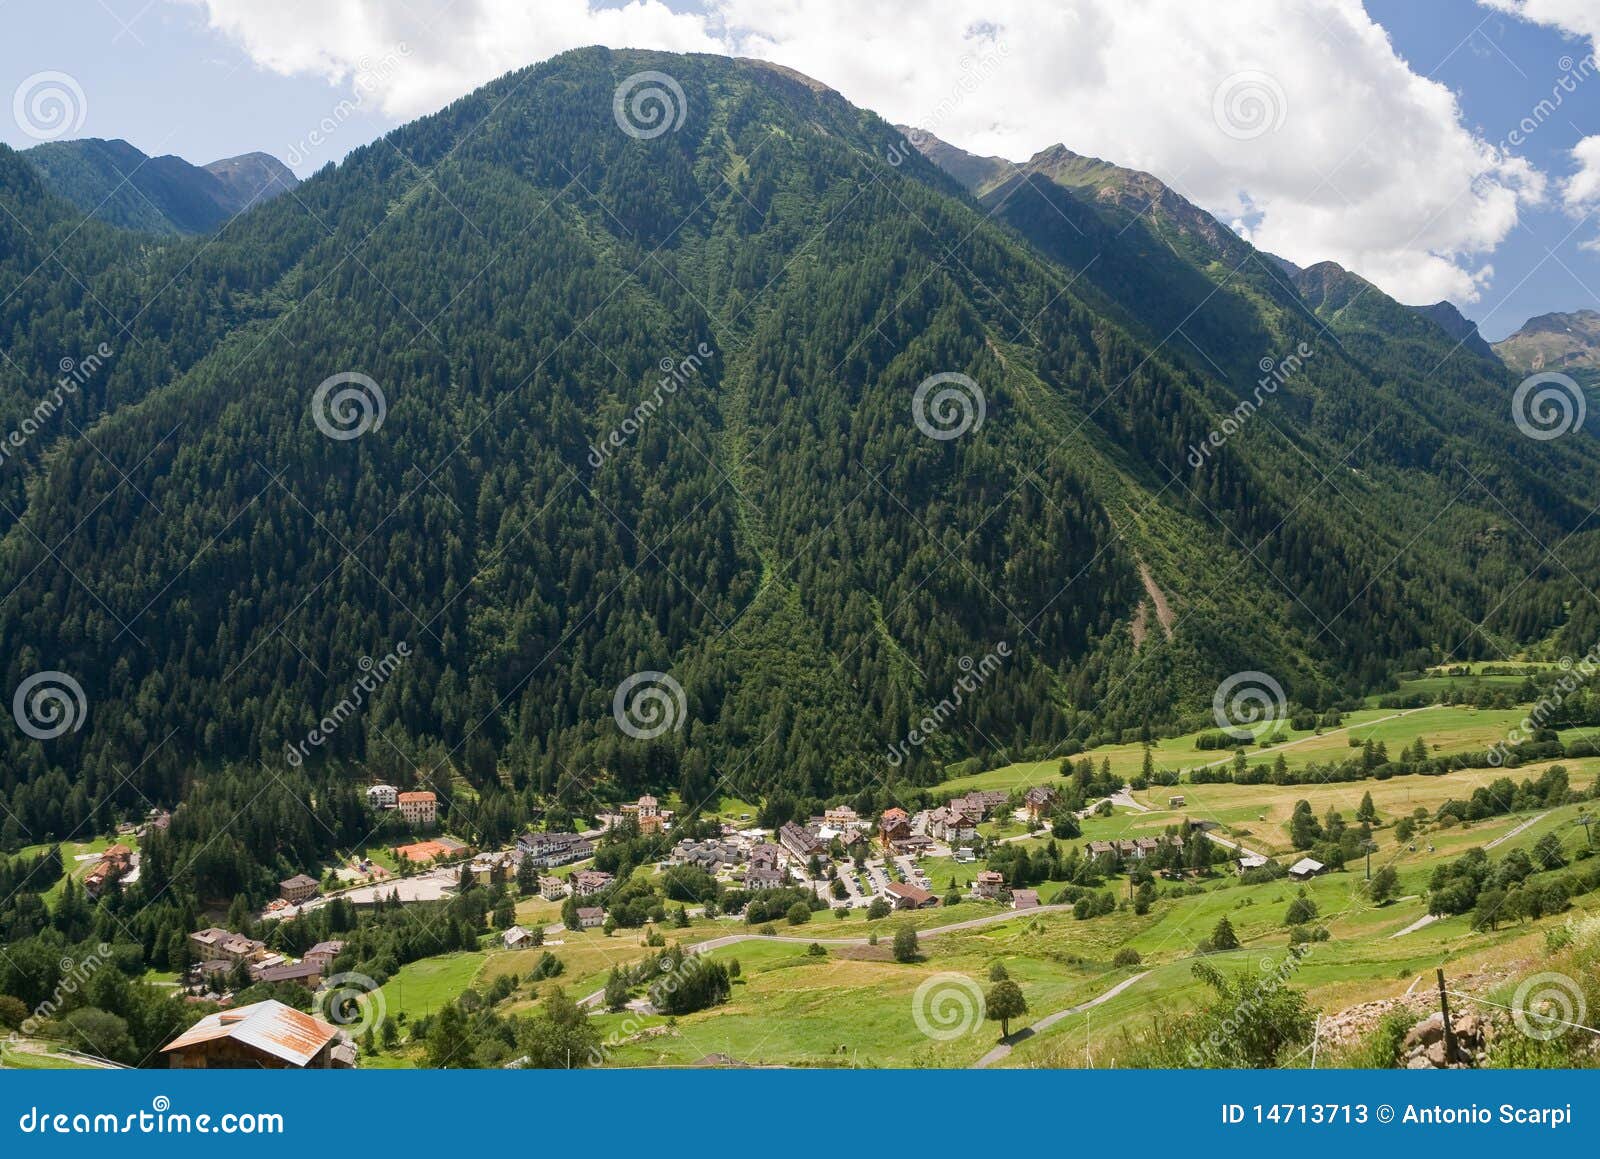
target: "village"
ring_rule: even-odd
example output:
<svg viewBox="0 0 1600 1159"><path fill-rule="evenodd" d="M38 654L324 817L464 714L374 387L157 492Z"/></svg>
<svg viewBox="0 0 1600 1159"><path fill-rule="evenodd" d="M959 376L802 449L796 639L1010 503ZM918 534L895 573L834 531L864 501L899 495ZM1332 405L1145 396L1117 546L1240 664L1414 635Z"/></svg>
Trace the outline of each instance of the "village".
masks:
<svg viewBox="0 0 1600 1159"><path fill-rule="evenodd" d="M848 804L836 804L803 821L788 820L773 831L748 824L749 814L720 822L717 836L682 837L650 869L655 876L683 866L700 871L724 890L756 897L774 890L801 890L841 918L858 909L871 918L965 902L987 903L999 910L1026 911L1043 905L1039 890L1008 880L1004 873L983 866L986 856L1003 845L1049 838L1062 793L1050 784L1015 791L975 790L914 812L892 805L875 817L862 817ZM565 905L563 922L508 925L495 935L506 951L537 947L566 929L615 929L606 899L620 883L614 874L593 867L595 849L612 835L670 836L675 818L652 794L597 816L598 827L581 832L527 831L508 848L477 852L465 843L437 833L395 846L390 855L403 869L393 874L367 856L327 873L322 880L301 872L279 882L279 895L256 916L263 924L311 913L338 897L354 907L447 900L468 886L518 883L518 894ZM296 960L270 948L266 941L219 927L205 927L192 933L185 987L197 999L222 1002L253 984L295 983L314 992L326 982L344 945L337 939L316 944ZM1112 872L1155 859L1164 850L1181 853L1185 838L1176 833L1082 842L1081 853ZM403 792L382 784L366 789L368 804L377 813L395 811L410 828L424 834L437 826L437 796L427 791ZM1236 873L1259 868L1269 860L1221 837L1215 822L1185 820L1182 826L1225 847ZM1324 865L1306 857L1290 869L1290 877L1303 881L1324 871ZM985 836L979 826L1002 820L1019 831L1007 837ZM935 863L951 871L949 889L941 893L929 867ZM1103 799L1079 811L1082 817L1110 808Z"/></svg>

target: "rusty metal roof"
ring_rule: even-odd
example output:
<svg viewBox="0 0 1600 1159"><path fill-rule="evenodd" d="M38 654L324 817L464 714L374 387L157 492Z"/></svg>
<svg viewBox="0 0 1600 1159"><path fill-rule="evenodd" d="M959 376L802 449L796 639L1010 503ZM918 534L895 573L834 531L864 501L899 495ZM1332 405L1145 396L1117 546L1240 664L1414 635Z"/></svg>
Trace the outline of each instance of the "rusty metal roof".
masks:
<svg viewBox="0 0 1600 1159"><path fill-rule="evenodd" d="M275 1000L268 1000L208 1015L162 1049L164 1053L222 1039L228 1038L303 1067L332 1039L340 1033L337 1027Z"/></svg>

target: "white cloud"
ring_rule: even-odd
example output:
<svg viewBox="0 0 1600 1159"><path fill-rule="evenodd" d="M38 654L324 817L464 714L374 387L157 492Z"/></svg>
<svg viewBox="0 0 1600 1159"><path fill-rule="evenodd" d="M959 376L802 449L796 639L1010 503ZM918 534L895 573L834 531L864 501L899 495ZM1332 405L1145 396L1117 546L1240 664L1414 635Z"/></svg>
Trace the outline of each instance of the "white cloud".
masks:
<svg viewBox="0 0 1600 1159"><path fill-rule="evenodd" d="M1591 43L1591 50L1600 37L1600 8L1591 0L1478 0L1483 6L1519 17L1528 21L1553 27L1571 36L1588 39Z"/></svg>
<svg viewBox="0 0 1600 1159"><path fill-rule="evenodd" d="M574 48L597 44L698 52L723 52L723 45L699 14L675 13L659 0L634 0L624 6L597 8L582 0L432 0L272 0L184 0L204 7L210 26L235 42L260 66L284 75L309 74L342 84L362 74L371 80L379 109L396 119L410 119L433 111L498 76ZM403 64L377 75L372 62L393 60L404 45Z"/></svg>
<svg viewBox="0 0 1600 1159"><path fill-rule="evenodd" d="M1487 257L1515 226L1520 207L1542 195L1542 175L1472 133L1448 88L1414 74L1356 0L1254 0L1203 6L1161 0L876 0L707 0L710 14L675 13L656 0L593 10L585 0L550 0L533 6L506 0L254 4L244 0L194 0L205 4L211 23L267 68L343 81L405 40L406 65L378 81L381 108L399 118L426 112L502 73L583 43L735 53L774 60L807 73L893 121L921 124L963 148L1021 159L1053 143L1152 172L1225 220L1246 222L1254 243L1302 264L1335 259L1406 301L1475 301L1489 273ZM1526 0L1526 7L1563 4L1563 0Z"/></svg>
<svg viewBox="0 0 1600 1159"><path fill-rule="evenodd" d="M1586 213L1600 207L1600 135L1592 135L1582 139L1570 152L1578 167L1577 172L1562 183L1563 200L1567 208L1576 213Z"/></svg>
<svg viewBox="0 0 1600 1159"><path fill-rule="evenodd" d="M1600 42L1600 6L1593 0L1478 0L1487 7L1511 14L1531 22L1552 27L1570 37L1588 41L1589 69L1582 76L1594 76L1594 57ZM1579 140L1570 152L1577 170L1561 181L1560 188L1563 205L1570 213L1581 217L1600 209L1600 135L1589 135ZM1580 249L1600 253L1600 235L1578 244Z"/></svg>

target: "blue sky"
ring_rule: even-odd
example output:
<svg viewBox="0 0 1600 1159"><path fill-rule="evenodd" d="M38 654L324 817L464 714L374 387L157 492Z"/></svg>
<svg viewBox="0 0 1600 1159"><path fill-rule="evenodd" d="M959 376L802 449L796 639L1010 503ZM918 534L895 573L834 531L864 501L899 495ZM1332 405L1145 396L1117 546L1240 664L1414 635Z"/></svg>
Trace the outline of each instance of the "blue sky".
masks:
<svg viewBox="0 0 1600 1159"><path fill-rule="evenodd" d="M1589 48L1551 28L1536 25L1457 0L1369 0L1366 10L1389 31L1398 49L1418 70L1443 82L1458 96L1465 119L1489 140L1501 142L1541 100L1549 98L1563 58L1580 58ZM1534 207L1519 214L1519 225L1494 253L1495 279L1483 301L1464 307L1486 335L1495 341L1534 315L1583 307L1600 310L1600 254L1578 248L1596 234L1593 220L1583 226L1556 207ZM1563 98L1562 109L1525 138L1518 151L1544 171L1561 174L1570 168L1567 153L1582 136L1600 132L1600 77L1592 77Z"/></svg>
<svg viewBox="0 0 1600 1159"><path fill-rule="evenodd" d="M0 99L46 70L68 74L83 92L82 123L70 136L122 137L151 154L173 153L197 162L259 149L290 161L302 175L510 67L588 41L708 48L714 40L789 63L892 118L927 124L959 146L1020 158L1052 142L1150 170L1226 220L1237 220L1259 244L1297 260L1338 259L1406 301L1450 297L1494 339L1536 313L1599 306L1600 250L1581 248L1600 236L1600 225L1563 204L1560 184L1574 172L1573 146L1600 131L1600 74L1582 81L1514 150L1547 184L1539 198L1516 173L1473 169L1470 139L1497 145L1554 90L1566 61L1588 58L1592 46L1560 29L1495 10L1530 0L1367 0L1365 10L1415 77L1441 82L1459 102L1461 133L1453 136L1429 94L1409 91L1342 0L1292 0L1218 33L1218 43L1192 55L1185 41L1164 50L1151 29L1169 23L1158 10L1141 29L1132 4L1099 9L1089 0L1071 35L1089 40L1083 73L1116 56L1113 40L1144 37L1144 63L1201 71L1192 90L1203 98L1215 85L1206 68L1275 70L1288 106L1283 127L1261 141L1217 140L1201 154L1190 147L1194 122L1172 121L1115 67L1098 91L1053 92L1054 73L1028 73L1032 44L1065 35L1055 23L1030 29L1011 0L988 4L935 0L887 34L908 57L850 55L875 30L809 36L832 0L715 0L714 21L684 3L585 12L585 0L549 0L536 25L498 0L408 0L404 15L373 0L328 0L278 20L237 0L0 0ZM949 73L918 69L945 51L943 18L964 69L982 74L951 110ZM992 76L980 66L989 23L1011 38L1004 67ZM307 133L359 90L361 105L313 148ZM10 103L0 107L0 140L20 149L33 145ZM380 75L363 91L351 79L364 68ZM1408 136L1381 124L1387 117L1408 125Z"/></svg>

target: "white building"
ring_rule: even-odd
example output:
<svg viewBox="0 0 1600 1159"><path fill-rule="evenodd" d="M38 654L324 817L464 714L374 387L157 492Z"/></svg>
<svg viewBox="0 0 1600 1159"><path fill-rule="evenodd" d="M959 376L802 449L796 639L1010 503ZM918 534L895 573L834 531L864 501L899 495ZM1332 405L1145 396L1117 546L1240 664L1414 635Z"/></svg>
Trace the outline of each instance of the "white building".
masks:
<svg viewBox="0 0 1600 1159"><path fill-rule="evenodd" d="M379 784L368 787L366 791L367 802L369 807L375 810L387 810L396 808L398 803L398 791L393 785Z"/></svg>

